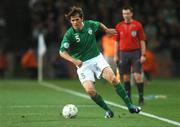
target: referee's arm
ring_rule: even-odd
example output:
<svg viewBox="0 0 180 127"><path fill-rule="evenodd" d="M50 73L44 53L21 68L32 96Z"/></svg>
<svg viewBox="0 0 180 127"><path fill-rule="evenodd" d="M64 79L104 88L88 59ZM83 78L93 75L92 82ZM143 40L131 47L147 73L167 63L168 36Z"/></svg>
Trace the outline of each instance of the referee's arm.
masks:
<svg viewBox="0 0 180 127"><path fill-rule="evenodd" d="M142 40L140 41L141 47L141 58L140 59L141 63L144 63L146 59L145 50L146 52L146 44L144 40Z"/></svg>

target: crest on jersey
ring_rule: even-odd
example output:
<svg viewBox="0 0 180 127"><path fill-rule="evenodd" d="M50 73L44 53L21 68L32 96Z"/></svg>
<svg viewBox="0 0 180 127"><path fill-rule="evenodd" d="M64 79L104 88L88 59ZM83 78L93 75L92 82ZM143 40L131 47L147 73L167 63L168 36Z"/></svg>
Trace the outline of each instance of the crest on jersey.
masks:
<svg viewBox="0 0 180 127"><path fill-rule="evenodd" d="M89 34L92 35L92 29L89 28L88 31Z"/></svg>
<svg viewBox="0 0 180 127"><path fill-rule="evenodd" d="M134 38L137 34L137 31L132 31L131 34Z"/></svg>

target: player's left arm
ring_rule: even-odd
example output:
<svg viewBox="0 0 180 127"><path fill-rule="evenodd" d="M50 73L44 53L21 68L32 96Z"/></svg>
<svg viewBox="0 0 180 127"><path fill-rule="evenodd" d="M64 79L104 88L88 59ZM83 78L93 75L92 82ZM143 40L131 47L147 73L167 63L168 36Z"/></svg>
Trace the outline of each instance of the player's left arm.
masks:
<svg viewBox="0 0 180 127"><path fill-rule="evenodd" d="M115 29L106 27L103 23L100 23L100 29L101 29L108 34L114 35L112 34L117 34L117 33Z"/></svg>

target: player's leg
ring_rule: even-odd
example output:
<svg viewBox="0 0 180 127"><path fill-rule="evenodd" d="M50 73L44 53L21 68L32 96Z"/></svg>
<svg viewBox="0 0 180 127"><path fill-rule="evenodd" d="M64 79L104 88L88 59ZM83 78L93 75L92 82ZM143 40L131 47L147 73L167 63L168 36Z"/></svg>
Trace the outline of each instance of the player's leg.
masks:
<svg viewBox="0 0 180 127"><path fill-rule="evenodd" d="M110 67L106 67L106 69L105 67L102 73L102 77L112 84L115 88L116 92L123 100L127 106L130 112L133 113L139 113L140 110L141 109L132 104L123 86L124 85L121 85L119 81L116 79L115 75Z"/></svg>
<svg viewBox="0 0 180 127"><path fill-rule="evenodd" d="M107 57L105 57L105 59L108 63L115 74L116 74L116 64L113 57L109 56Z"/></svg>
<svg viewBox="0 0 180 127"><path fill-rule="evenodd" d="M140 62L140 53L139 51L135 51L133 54L133 58L132 62L133 66L134 78L137 86L139 97L139 103L140 105L144 105L144 82L142 76L142 66Z"/></svg>
<svg viewBox="0 0 180 127"><path fill-rule="evenodd" d="M102 77L108 81L108 82L114 86L117 93L124 101L128 107L131 103L131 102L124 88L116 78L115 75L110 67L106 67L106 69L105 67L102 73Z"/></svg>
<svg viewBox="0 0 180 127"><path fill-rule="evenodd" d="M120 69L120 71L122 75L125 89L131 101L131 84L130 80L131 76L130 78L131 70L131 66L130 57L131 59L130 55L132 55L128 52L120 52L119 57L120 55L120 63L119 61L120 65L119 63Z"/></svg>
<svg viewBox="0 0 180 127"><path fill-rule="evenodd" d="M124 74L123 77L124 84L126 92L127 92L128 96L130 99L131 101L131 87L130 78L130 74Z"/></svg>
<svg viewBox="0 0 180 127"><path fill-rule="evenodd" d="M102 55L99 55L97 58L95 63L97 64L94 64L94 68L93 70L97 78L100 78L101 76L108 81L114 86L117 93L124 101L126 104L128 108L131 113L137 113L141 110L139 108L133 105L132 104L124 88L116 78L114 73L108 64L105 60Z"/></svg>
<svg viewBox="0 0 180 127"><path fill-rule="evenodd" d="M106 111L112 116L110 117L113 117L113 113L112 111L107 105L104 101L102 97L96 92L94 85L95 80L94 73L92 70L92 68L93 62L91 65L91 62L87 64L85 61L82 66L79 69L78 67L77 73L80 81L87 94L89 95L94 102Z"/></svg>
<svg viewBox="0 0 180 127"><path fill-rule="evenodd" d="M114 116L114 113L112 111L104 101L102 97L96 92L94 85L92 81L85 81L84 83L83 81L83 86L87 94L89 94L89 95L94 102L106 111L106 116L104 117L109 118L110 118Z"/></svg>
<svg viewBox="0 0 180 127"><path fill-rule="evenodd" d="M144 82L142 78L142 75L139 73L134 73L134 78L137 86L139 97L139 105L144 105Z"/></svg>

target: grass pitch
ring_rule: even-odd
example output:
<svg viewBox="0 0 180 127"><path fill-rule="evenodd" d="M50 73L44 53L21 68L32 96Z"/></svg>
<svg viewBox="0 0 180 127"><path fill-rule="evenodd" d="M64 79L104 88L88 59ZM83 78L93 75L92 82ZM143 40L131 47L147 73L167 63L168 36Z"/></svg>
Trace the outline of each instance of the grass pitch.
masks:
<svg viewBox="0 0 180 127"><path fill-rule="evenodd" d="M115 117L111 119L105 119L104 114L105 112L90 100L70 93L66 91L68 89L85 94L83 89L78 80L45 80L44 82L49 84L50 87L48 87L41 85L36 81L28 80L0 80L0 127L173 127L180 126L180 100L179 102L180 94L179 95L180 87L180 80L176 79L172 80L173 79L159 80L153 80L150 84L145 86L145 104L142 108L144 112L148 113L177 122L176 125L152 118L141 115L135 114L131 114L126 110L116 107L109 105L113 110L115 114ZM101 94L104 99L115 103L120 105L124 105L122 99L117 96L113 88L102 80L96 83L96 87L97 91ZM66 119L61 115L61 111L64 105L68 104L70 103L75 104L78 108L79 112L77 117L73 119ZM137 90L135 86L133 86L132 89L133 101L136 105L138 100L137 94Z"/></svg>

